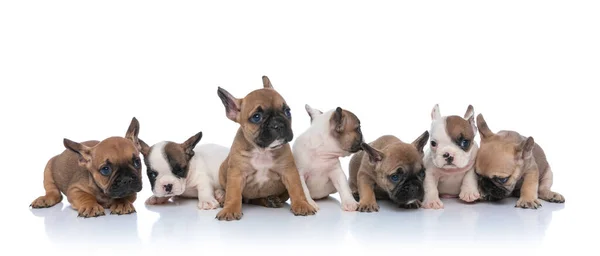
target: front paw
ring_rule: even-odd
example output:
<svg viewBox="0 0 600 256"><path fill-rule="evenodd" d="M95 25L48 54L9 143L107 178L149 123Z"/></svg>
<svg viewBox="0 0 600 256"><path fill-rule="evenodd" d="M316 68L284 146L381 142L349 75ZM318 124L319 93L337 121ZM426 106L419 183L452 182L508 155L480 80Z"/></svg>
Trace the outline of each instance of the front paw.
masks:
<svg viewBox="0 0 600 256"><path fill-rule="evenodd" d="M48 195L44 196L40 196L30 204L30 207L35 208L46 208L51 207L57 204L62 200L62 196L53 196Z"/></svg>
<svg viewBox="0 0 600 256"><path fill-rule="evenodd" d="M128 201L118 201L110 205L110 213L119 215L130 214L136 212L135 208L134 208L133 204Z"/></svg>
<svg viewBox="0 0 600 256"><path fill-rule="evenodd" d="M345 211L356 211L358 209L359 203L354 200L350 200L352 201L342 202L342 209Z"/></svg>
<svg viewBox="0 0 600 256"><path fill-rule="evenodd" d="M241 210L242 209L238 210L229 208L223 208L218 214L217 212L216 219L223 221L221 220L230 221L235 220L239 220L242 218L243 214Z"/></svg>
<svg viewBox="0 0 600 256"><path fill-rule="evenodd" d="M298 216L302 216L313 215L315 214L317 210L306 201L302 201L298 202L292 202L291 209L294 215Z"/></svg>
<svg viewBox="0 0 600 256"><path fill-rule="evenodd" d="M198 208L202 210L209 210L218 208L220 205L220 203L215 199L207 199L203 200L200 200L198 204Z"/></svg>
<svg viewBox="0 0 600 256"><path fill-rule="evenodd" d="M526 198L520 197L515 206L516 207L518 207L528 209L537 209L542 206L540 201L536 198Z"/></svg>
<svg viewBox="0 0 600 256"><path fill-rule="evenodd" d="M438 198L431 198L429 199L425 199L424 203L423 203L422 207L426 209L443 209L444 207L444 205L442 201Z"/></svg>
<svg viewBox="0 0 600 256"><path fill-rule="evenodd" d="M459 195L459 197L462 201L469 202L469 203L474 202L477 200L481 198L480 192L479 192L477 188L473 188L475 189L461 189L461 191Z"/></svg>
<svg viewBox="0 0 600 256"><path fill-rule="evenodd" d="M546 201L553 203L564 203L565 201L565 200L564 196L556 192L549 191L551 192L547 192L543 198L541 196L540 198Z"/></svg>
<svg viewBox="0 0 600 256"><path fill-rule="evenodd" d="M100 204L96 203L91 203L93 204L82 205L78 210L78 217L82 217L87 218L92 217L96 217L105 215L104 209Z"/></svg>
<svg viewBox="0 0 600 256"><path fill-rule="evenodd" d="M222 189L216 189L214 192L214 196L217 201L218 201L221 206L223 206L225 199L225 191Z"/></svg>
<svg viewBox="0 0 600 256"><path fill-rule="evenodd" d="M162 197L150 196L145 202L146 205L159 205L167 203L170 198L168 197Z"/></svg>
<svg viewBox="0 0 600 256"><path fill-rule="evenodd" d="M318 211L320 209L317 203L312 199L309 199L307 200L310 205L316 210Z"/></svg>
<svg viewBox="0 0 600 256"><path fill-rule="evenodd" d="M359 202L357 209L358 211L363 212L377 212L379 211L379 207L377 203L374 201L372 202Z"/></svg>

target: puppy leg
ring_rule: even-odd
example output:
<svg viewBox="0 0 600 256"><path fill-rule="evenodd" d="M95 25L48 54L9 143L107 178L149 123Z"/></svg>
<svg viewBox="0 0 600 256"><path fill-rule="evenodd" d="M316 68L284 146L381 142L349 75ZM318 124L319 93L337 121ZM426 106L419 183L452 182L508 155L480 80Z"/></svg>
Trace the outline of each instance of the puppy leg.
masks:
<svg viewBox="0 0 600 256"><path fill-rule="evenodd" d="M157 197L153 195L154 196L149 197L145 202L146 205L159 205L167 203L171 197Z"/></svg>
<svg viewBox="0 0 600 256"><path fill-rule="evenodd" d="M306 177L305 177L302 175L300 175L300 179L303 190L305 194L305 196L310 205L314 207L317 210L319 210L318 204L312 198L309 190L306 183Z"/></svg>
<svg viewBox="0 0 600 256"><path fill-rule="evenodd" d="M374 189L375 182L371 177L364 173L359 171L358 176L357 174L358 191L360 198L359 204L358 205L357 210L361 212L377 212L379 209L375 196Z"/></svg>
<svg viewBox="0 0 600 256"><path fill-rule="evenodd" d="M111 214L115 214L119 215L130 214L136 212L136 211L133 205L137 197L136 193L133 194L124 198L116 199L114 199L110 202L109 207Z"/></svg>
<svg viewBox="0 0 600 256"><path fill-rule="evenodd" d="M95 196L76 187L70 188L67 193L67 199L71 205L73 209L78 210L78 216L86 218L91 217L96 217L100 216L105 215L104 209L97 201Z"/></svg>
<svg viewBox="0 0 600 256"><path fill-rule="evenodd" d="M46 194L35 199L30 205L33 208L44 208L51 207L62 201L62 197L61 193L55 183L54 179L52 175L51 167L52 159L47 162L44 172L44 177L43 181L44 187Z"/></svg>
<svg viewBox="0 0 600 256"><path fill-rule="evenodd" d="M422 207L426 209L441 209L445 207L439 197L439 192L437 186L440 179L430 172L427 172L424 181L424 189L425 193L424 200Z"/></svg>
<svg viewBox="0 0 600 256"><path fill-rule="evenodd" d="M536 209L542 206L540 201L538 199L538 191L539 179L538 181L539 176L539 172L536 167L536 169L531 169L526 171L521 189L520 197L515 206L516 207Z"/></svg>
<svg viewBox="0 0 600 256"><path fill-rule="evenodd" d="M538 194L539 198L546 201L554 203L564 203L565 201L565 197L560 194L556 192L551 191L551 187L553 183L553 175L552 170L548 167L543 177L541 177L539 185Z"/></svg>
<svg viewBox="0 0 600 256"><path fill-rule="evenodd" d="M223 208L215 217L219 220L224 220L228 221L235 220L240 220L243 214L242 211L242 192L244 188L244 183L242 174L241 170L231 167L227 171L226 175L225 188L225 200Z"/></svg>
<svg viewBox="0 0 600 256"><path fill-rule="evenodd" d="M215 197L215 193L214 195L215 190L210 183L211 182L207 179L200 179L199 183L197 187L198 193L198 208L204 210L216 209L221 205Z"/></svg>
<svg viewBox="0 0 600 256"><path fill-rule="evenodd" d="M358 202L354 198L352 194L346 177L340 165L338 167L330 172L329 177L333 185L338 192L339 193L342 205L342 209L345 211L356 211L358 207Z"/></svg>
<svg viewBox="0 0 600 256"><path fill-rule="evenodd" d="M466 202L473 202L479 199L481 196L478 188L477 179L474 169L470 169L472 170L467 171L462 181L462 183L459 196L460 199Z"/></svg>
<svg viewBox="0 0 600 256"><path fill-rule="evenodd" d="M289 196L291 200L291 210L295 216L302 216L313 215L317 212L316 208L309 204L306 197L300 180L300 176L298 171L294 163L292 163L283 172L282 176L282 180L288 192Z"/></svg>
<svg viewBox="0 0 600 256"><path fill-rule="evenodd" d="M218 201L221 207L224 205L225 197L225 192L224 190L219 188L220 189L215 189L214 192L215 199Z"/></svg>

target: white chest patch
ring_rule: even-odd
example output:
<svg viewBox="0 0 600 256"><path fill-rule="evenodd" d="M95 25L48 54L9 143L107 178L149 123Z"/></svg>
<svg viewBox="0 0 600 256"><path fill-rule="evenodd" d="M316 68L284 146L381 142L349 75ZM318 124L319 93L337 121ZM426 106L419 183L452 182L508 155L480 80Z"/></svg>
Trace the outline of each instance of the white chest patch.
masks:
<svg viewBox="0 0 600 256"><path fill-rule="evenodd" d="M272 152L268 151L260 151L256 150L252 152L252 157L250 162L252 166L256 171L253 176L255 176L253 180L255 183L262 184L269 181L269 174L270 170L273 166L273 159Z"/></svg>

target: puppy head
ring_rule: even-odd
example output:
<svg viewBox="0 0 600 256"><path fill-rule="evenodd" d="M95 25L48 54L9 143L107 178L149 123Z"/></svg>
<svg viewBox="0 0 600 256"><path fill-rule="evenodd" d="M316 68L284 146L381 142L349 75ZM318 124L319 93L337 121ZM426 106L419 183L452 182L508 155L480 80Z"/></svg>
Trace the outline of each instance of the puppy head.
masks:
<svg viewBox="0 0 600 256"><path fill-rule="evenodd" d="M475 164L475 171L478 177L478 182L480 189L487 198L491 200L499 200L509 196L512 194L528 166L534 164L533 151L535 144L534 139L530 137L523 139L517 132L503 131L496 134L491 131L482 115L480 113L477 118L477 123L481 139L481 146L479 150Z"/></svg>
<svg viewBox="0 0 600 256"><path fill-rule="evenodd" d="M431 114L432 118L432 122L430 131L431 135L430 148L432 155L432 161L435 166L449 172L463 170L471 165L477 153L477 146L474 140L476 129L474 118L474 109L470 104L463 118L455 115L446 116L442 116L438 105L436 104L433 109Z"/></svg>
<svg viewBox="0 0 600 256"><path fill-rule="evenodd" d="M355 153L361 150L361 145L364 141L362 132L360 128L360 121L356 115L349 111L338 107L334 110L329 111L325 113L308 105L305 105L306 110L311 119L311 124L319 126L326 130L334 139L340 149L351 154L351 153Z"/></svg>
<svg viewBox="0 0 600 256"><path fill-rule="evenodd" d="M424 196L424 192L423 181L425 177L425 170L423 162L423 148L426 144L429 138L429 132L426 131L410 144L402 142L394 142L378 150L365 143L362 144L363 149L368 156L370 165L374 165L375 179L378 186L385 190L392 201L402 206L414 204L420 206Z"/></svg>
<svg viewBox="0 0 600 256"><path fill-rule="evenodd" d="M131 122L124 138L122 137L111 137L104 140L93 146L90 146L75 142L65 138L63 141L64 146L78 155L79 165L85 167L90 173L97 186L102 190L104 194L112 198L122 198L138 192L142 190L141 169L141 163L139 155L140 146L138 138L139 128L139 121L134 117Z"/></svg>
<svg viewBox="0 0 600 256"><path fill-rule="evenodd" d="M178 143L167 141L160 142L150 147L142 140L140 140L141 147L141 151L144 157L144 161L146 165L147 174L153 194L158 197L175 196L181 195L186 190L186 180L188 176L191 161L194 155L194 149L196 145L202 138L202 132L199 132L182 143Z"/></svg>
<svg viewBox="0 0 600 256"><path fill-rule="evenodd" d="M226 109L226 116L233 121L240 124L241 129L246 140L251 143L260 148L267 149L275 149L289 142L293 139L293 135L291 123L291 112L289 107L283 98L273 87L268 77L263 76L263 88L255 90L251 92L243 98L236 98L220 86L217 93Z"/></svg>

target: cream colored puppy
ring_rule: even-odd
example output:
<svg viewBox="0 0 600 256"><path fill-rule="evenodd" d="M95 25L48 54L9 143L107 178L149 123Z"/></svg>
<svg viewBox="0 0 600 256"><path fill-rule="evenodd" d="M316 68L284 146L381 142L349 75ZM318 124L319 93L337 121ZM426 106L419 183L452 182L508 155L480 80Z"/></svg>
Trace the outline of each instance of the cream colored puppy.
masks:
<svg viewBox="0 0 600 256"><path fill-rule="evenodd" d="M293 146L293 153L301 178L302 186L307 199L313 207L318 208L315 200L327 197L331 194L339 192L342 209L346 211L356 211L358 203L353 197L345 174L341 166L339 158L348 156L361 150L361 145L363 138L360 128L360 121L352 112L338 108L324 113L307 105L305 107L311 119L311 126L297 138Z"/></svg>

